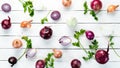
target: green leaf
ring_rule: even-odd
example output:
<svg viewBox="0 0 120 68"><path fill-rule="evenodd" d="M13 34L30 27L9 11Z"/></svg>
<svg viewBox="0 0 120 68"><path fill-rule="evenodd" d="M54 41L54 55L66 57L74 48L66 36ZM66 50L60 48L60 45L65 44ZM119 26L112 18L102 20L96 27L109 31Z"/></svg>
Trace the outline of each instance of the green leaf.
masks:
<svg viewBox="0 0 120 68"><path fill-rule="evenodd" d="M88 10L87 0L86 2L85 0L83 7L84 5L84 14L87 14Z"/></svg>
<svg viewBox="0 0 120 68"><path fill-rule="evenodd" d="M27 43L26 42L27 47L26 45L27 48L32 48L32 43L31 39L28 39L28 36L22 36L22 39L26 41Z"/></svg>
<svg viewBox="0 0 120 68"><path fill-rule="evenodd" d="M97 22L98 21L98 17L97 19L96 14L92 9L90 12L90 13L94 18Z"/></svg>
<svg viewBox="0 0 120 68"><path fill-rule="evenodd" d="M72 43L73 45L74 46L80 47L79 42L76 42Z"/></svg>
<svg viewBox="0 0 120 68"><path fill-rule="evenodd" d="M43 17L45 18L41 19L41 24L44 24L45 22L49 22L48 21L47 17Z"/></svg>
<svg viewBox="0 0 120 68"><path fill-rule="evenodd" d="M112 41L112 40L114 36L110 35L109 38L110 36L110 40L108 41Z"/></svg>

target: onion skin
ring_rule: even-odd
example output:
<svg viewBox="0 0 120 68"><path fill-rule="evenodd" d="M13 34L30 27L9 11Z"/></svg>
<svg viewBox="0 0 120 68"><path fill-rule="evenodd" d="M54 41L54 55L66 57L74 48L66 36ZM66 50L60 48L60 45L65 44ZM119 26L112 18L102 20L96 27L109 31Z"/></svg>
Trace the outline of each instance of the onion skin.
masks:
<svg viewBox="0 0 120 68"><path fill-rule="evenodd" d="M31 20L27 21L22 21L20 25L22 29L23 28L31 28L31 22L34 20Z"/></svg>
<svg viewBox="0 0 120 68"><path fill-rule="evenodd" d="M102 2L99 0L93 0L91 3L91 8L95 11L99 11L102 7Z"/></svg>
<svg viewBox="0 0 120 68"><path fill-rule="evenodd" d="M64 7L70 7L72 2L72 0L62 0L62 3Z"/></svg>
<svg viewBox="0 0 120 68"><path fill-rule="evenodd" d="M116 9L117 7L118 9L119 5L109 5L107 9L107 12L110 13L114 12Z"/></svg>
<svg viewBox="0 0 120 68"><path fill-rule="evenodd" d="M61 58L62 56L62 51L55 49L53 49L54 57L57 58Z"/></svg>
<svg viewBox="0 0 120 68"><path fill-rule="evenodd" d="M21 40L17 39L15 39L14 41L13 39L12 46L15 48L20 48L23 44Z"/></svg>

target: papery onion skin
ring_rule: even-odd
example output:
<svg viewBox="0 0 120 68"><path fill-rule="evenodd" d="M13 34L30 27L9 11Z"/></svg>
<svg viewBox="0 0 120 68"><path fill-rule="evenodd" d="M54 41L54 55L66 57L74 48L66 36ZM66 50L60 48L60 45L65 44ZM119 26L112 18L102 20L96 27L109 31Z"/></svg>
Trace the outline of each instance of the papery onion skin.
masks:
<svg viewBox="0 0 120 68"><path fill-rule="evenodd" d="M59 39L59 43L64 46L65 46L69 45L72 41L70 37L68 36L63 36Z"/></svg>

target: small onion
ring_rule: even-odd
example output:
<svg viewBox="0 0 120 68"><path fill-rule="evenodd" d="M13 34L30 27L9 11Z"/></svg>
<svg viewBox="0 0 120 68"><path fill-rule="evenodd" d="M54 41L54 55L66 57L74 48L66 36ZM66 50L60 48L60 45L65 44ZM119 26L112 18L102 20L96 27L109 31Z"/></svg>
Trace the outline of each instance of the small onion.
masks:
<svg viewBox="0 0 120 68"><path fill-rule="evenodd" d="M64 7L70 7L72 2L72 0L62 0L62 3Z"/></svg>
<svg viewBox="0 0 120 68"><path fill-rule="evenodd" d="M115 11L117 7L118 9L119 5L109 5L107 9L107 12L110 13Z"/></svg>
<svg viewBox="0 0 120 68"><path fill-rule="evenodd" d="M12 45L14 48L20 48L22 45L22 41L18 39L14 39L16 40L13 40Z"/></svg>
<svg viewBox="0 0 120 68"><path fill-rule="evenodd" d="M73 17L68 20L66 21L68 22L66 22L69 27L75 28L77 24L77 19L74 17Z"/></svg>
<svg viewBox="0 0 120 68"><path fill-rule="evenodd" d="M28 49L26 53L26 58L32 58L36 55L37 51L36 49Z"/></svg>
<svg viewBox="0 0 120 68"><path fill-rule="evenodd" d="M55 49L53 49L54 57L57 58L61 58L62 56L62 51Z"/></svg>
<svg viewBox="0 0 120 68"><path fill-rule="evenodd" d="M4 3L1 7L2 11L6 12L10 12L11 11L11 7L10 4L6 3Z"/></svg>
<svg viewBox="0 0 120 68"><path fill-rule="evenodd" d="M27 21L22 21L20 25L22 29L23 28L31 28L31 22L34 20L31 20Z"/></svg>
<svg viewBox="0 0 120 68"><path fill-rule="evenodd" d="M63 36L59 39L59 43L64 46L65 46L69 45L72 41L70 37L68 36Z"/></svg>

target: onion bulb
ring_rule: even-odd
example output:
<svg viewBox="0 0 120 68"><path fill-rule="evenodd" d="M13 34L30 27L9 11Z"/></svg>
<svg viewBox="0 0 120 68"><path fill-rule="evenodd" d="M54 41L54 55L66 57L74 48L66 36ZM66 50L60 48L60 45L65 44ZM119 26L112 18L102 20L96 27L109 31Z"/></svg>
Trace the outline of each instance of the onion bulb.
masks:
<svg viewBox="0 0 120 68"><path fill-rule="evenodd" d="M64 46L65 46L69 45L72 41L70 37L69 39L69 36L63 36L59 39L59 43Z"/></svg>
<svg viewBox="0 0 120 68"><path fill-rule="evenodd" d="M109 5L107 9L107 12L110 13L115 11L117 7L118 9L119 5Z"/></svg>
<svg viewBox="0 0 120 68"><path fill-rule="evenodd" d="M54 57L57 58L61 58L62 56L62 51L55 49L53 49Z"/></svg>
<svg viewBox="0 0 120 68"><path fill-rule="evenodd" d="M28 49L26 53L26 58L32 58L36 55L37 51L36 49Z"/></svg>
<svg viewBox="0 0 120 68"><path fill-rule="evenodd" d="M4 3L1 7L2 11L6 12L10 12L11 11L11 7L10 4L6 3Z"/></svg>
<svg viewBox="0 0 120 68"><path fill-rule="evenodd" d="M14 39L16 40L13 40L12 45L14 48L20 48L22 45L22 41L18 39Z"/></svg>
<svg viewBox="0 0 120 68"><path fill-rule="evenodd" d="M22 21L20 25L22 28L30 28L31 26L31 22L34 20L31 20L27 21Z"/></svg>
<svg viewBox="0 0 120 68"><path fill-rule="evenodd" d="M66 21L68 22L66 22L69 27L74 28L76 27L77 23L77 19L74 17L73 17L68 20Z"/></svg>
<svg viewBox="0 0 120 68"><path fill-rule="evenodd" d="M72 2L72 0L62 0L62 3L64 7L70 7Z"/></svg>

